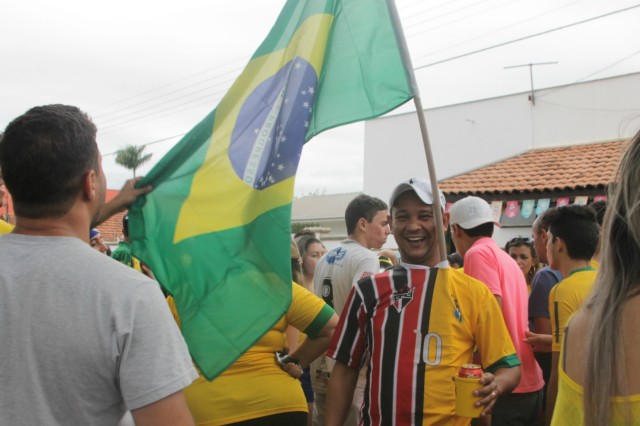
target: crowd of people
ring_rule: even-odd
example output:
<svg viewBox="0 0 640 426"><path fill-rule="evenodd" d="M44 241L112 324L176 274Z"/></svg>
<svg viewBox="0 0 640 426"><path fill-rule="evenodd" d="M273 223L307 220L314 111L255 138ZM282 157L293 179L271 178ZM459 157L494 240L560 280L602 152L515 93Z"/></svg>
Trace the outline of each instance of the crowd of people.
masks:
<svg viewBox="0 0 640 426"><path fill-rule="evenodd" d="M124 240L112 254L95 226L153 188L135 188L136 179L127 182L118 196L105 204L106 181L96 141L96 128L86 114L72 106L52 105L33 108L10 123L0 138L0 196L6 185L13 197L16 227L0 220L0 341L0 378L6 390L0 393L0 424L126 424L125 412L136 425L418 425L501 425L638 424L640 418L640 357L634 349L640 316L637 308L640 285L640 132L634 137L621 165L607 204L555 206L536 217L530 237L515 237L501 249L493 238L496 223L488 202L473 195L456 201L446 213L444 195L422 177L398 183L387 202L362 193L345 208L346 239L329 251L310 230L295 235L291 240L292 302L286 312L257 342L211 382L193 365L180 330L180 318L171 297L165 297L149 268L135 257L128 240L128 216L123 217ZM477 419L456 415L456 374L464 364L478 364L483 369L472 398L480 413ZM436 216L449 231L456 251L447 258L440 252ZM398 249L380 251L392 234Z"/></svg>

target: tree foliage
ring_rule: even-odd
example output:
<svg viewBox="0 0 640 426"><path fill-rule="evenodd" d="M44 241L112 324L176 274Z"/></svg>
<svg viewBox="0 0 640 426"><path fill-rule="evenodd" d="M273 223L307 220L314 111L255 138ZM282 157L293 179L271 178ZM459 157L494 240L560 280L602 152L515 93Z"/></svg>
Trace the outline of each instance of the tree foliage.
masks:
<svg viewBox="0 0 640 426"><path fill-rule="evenodd" d="M291 226L291 232L294 234L307 228L319 227L321 225L318 223L310 223L301 222L297 223L292 223Z"/></svg>
<svg viewBox="0 0 640 426"><path fill-rule="evenodd" d="M145 163L150 160L152 153L144 154L143 153L145 146L140 146L128 145L117 151L115 161L118 164L133 171L133 177L136 178L136 170Z"/></svg>

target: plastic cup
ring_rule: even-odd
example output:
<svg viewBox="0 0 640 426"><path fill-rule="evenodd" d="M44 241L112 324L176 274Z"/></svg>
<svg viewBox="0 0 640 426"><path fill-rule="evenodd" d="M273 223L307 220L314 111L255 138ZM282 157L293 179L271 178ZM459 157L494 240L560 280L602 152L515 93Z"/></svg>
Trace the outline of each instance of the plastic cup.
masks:
<svg viewBox="0 0 640 426"><path fill-rule="evenodd" d="M484 407L483 406L477 407L473 404L481 398L474 396L473 391L482 387L478 378L464 378L456 376L454 377L456 389L455 410L457 416L475 418L479 417Z"/></svg>

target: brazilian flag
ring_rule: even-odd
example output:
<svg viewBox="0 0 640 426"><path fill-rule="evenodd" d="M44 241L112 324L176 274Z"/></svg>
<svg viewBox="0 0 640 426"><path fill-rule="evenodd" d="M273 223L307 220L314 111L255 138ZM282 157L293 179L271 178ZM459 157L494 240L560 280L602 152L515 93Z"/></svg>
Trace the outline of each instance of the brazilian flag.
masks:
<svg viewBox="0 0 640 426"><path fill-rule="evenodd" d="M193 359L205 377L211 380L223 371L272 327L286 311L291 301L290 226L295 174L304 143L320 132L333 127L382 115L411 99L415 92L411 71L405 63L403 53L404 39L397 23L395 6L391 0L288 0L269 34L218 106L182 139L152 170L139 185L153 185L154 191L137 201L130 210L130 232L134 254L150 266L164 289L174 297L181 322L182 331Z"/></svg>

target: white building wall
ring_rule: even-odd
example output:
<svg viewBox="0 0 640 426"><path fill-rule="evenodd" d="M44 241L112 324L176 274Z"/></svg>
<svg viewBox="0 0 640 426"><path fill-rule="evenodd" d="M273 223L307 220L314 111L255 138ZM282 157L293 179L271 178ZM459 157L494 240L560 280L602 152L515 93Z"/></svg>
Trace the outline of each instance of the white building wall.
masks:
<svg viewBox="0 0 640 426"><path fill-rule="evenodd" d="M631 137L640 127L640 97L633 95L640 92L640 73L536 91L536 104L532 106L527 93L523 93L426 110L425 113L438 181L514 156L532 148L599 142ZM363 192L387 200L394 186L399 182L413 176L428 177L427 165L416 113L393 115L365 122L364 177Z"/></svg>
<svg viewBox="0 0 640 426"><path fill-rule="evenodd" d="M529 100L529 92L425 110L425 114L438 180L461 174L519 154L533 148L591 143L628 138L640 129L640 90L640 72L622 76L535 91L535 106ZM401 181L411 177L428 177L427 163L415 112L383 117L365 122L364 176L363 192L388 201L392 189ZM522 228L497 229L494 238L502 245L514 235L530 235L530 229ZM391 238L387 246L395 244ZM421 94L425 99L429 94Z"/></svg>

